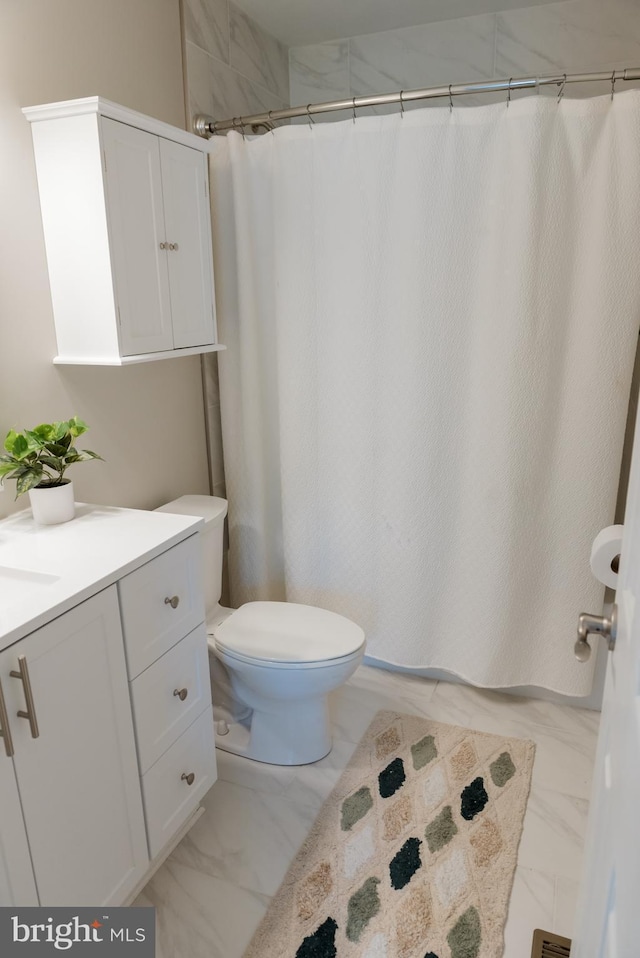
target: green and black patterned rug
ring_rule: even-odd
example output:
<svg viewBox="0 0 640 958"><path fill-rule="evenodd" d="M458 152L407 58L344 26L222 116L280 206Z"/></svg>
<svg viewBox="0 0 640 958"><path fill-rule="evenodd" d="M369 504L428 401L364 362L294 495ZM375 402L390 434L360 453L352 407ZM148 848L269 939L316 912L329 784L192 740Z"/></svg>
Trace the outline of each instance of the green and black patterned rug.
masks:
<svg viewBox="0 0 640 958"><path fill-rule="evenodd" d="M535 746L531 742L483 733L387 711L377 713L293 862L245 954L245 958L499 958L503 953L503 934L530 783Z"/></svg>

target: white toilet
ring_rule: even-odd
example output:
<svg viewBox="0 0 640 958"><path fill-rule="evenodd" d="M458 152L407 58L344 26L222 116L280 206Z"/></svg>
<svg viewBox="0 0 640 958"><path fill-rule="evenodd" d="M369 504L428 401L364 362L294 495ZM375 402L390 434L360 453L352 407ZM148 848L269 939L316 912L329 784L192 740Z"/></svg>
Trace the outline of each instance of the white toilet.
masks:
<svg viewBox="0 0 640 958"><path fill-rule="evenodd" d="M281 765L307 764L323 758L332 749L327 695L346 681L361 663L365 648L365 636L361 628L341 615L311 606L284 602L249 602L235 611L219 606L221 591L224 519L227 512L227 501L221 498L199 495L188 495L167 503L159 511L203 517L205 524L203 539L206 613L210 655L216 659L212 664L214 715L217 721L216 747L262 762Z"/></svg>

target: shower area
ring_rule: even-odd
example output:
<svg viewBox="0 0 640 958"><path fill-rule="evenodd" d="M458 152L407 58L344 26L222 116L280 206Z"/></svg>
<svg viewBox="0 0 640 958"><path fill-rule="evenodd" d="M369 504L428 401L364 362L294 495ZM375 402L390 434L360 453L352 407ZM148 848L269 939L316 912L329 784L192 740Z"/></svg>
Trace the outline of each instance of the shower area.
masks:
<svg viewBox="0 0 640 958"><path fill-rule="evenodd" d="M626 0L605 5L579 0L523 6L506 0L477 15L286 47L235 5L186 0L185 14L189 115L204 114L222 122L211 148L211 177L219 332L228 352L204 359L212 488L229 499L229 581L233 606L255 599L284 599L332 609L356 621L366 630L370 663L459 679L484 688L527 688L588 702L597 664L579 665L572 654L578 613L601 608L604 589L589 572L590 545L600 529L614 521L640 316L640 275L635 266L635 242L640 211L640 83L640 29ZM299 117L277 119L288 105L310 104ZM341 111L313 107L326 101L343 101ZM417 98L410 91L432 87L438 96Z"/></svg>

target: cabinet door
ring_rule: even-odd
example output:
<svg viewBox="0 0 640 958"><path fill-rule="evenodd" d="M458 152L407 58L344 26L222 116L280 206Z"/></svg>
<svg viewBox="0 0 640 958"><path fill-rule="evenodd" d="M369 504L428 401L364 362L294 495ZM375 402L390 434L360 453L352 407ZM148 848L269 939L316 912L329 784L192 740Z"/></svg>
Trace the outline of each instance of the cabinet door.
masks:
<svg viewBox="0 0 640 958"><path fill-rule="evenodd" d="M12 727L15 753L14 764L39 897L43 906L120 904L139 881L149 865L116 586L110 587L0 653L0 675ZM30 720L17 716L18 711L35 712L40 736L34 738ZM30 677L31 697L25 681L10 674L26 668Z"/></svg>
<svg viewBox="0 0 640 958"><path fill-rule="evenodd" d="M166 233L169 245L168 260L174 348L189 347L216 343L214 304L210 209L208 199L208 177L207 158L201 152L174 142L160 138L160 146Z"/></svg>
<svg viewBox="0 0 640 958"><path fill-rule="evenodd" d="M173 343L166 243L158 137L113 120L101 118L101 129L106 168L106 191L111 253L115 291L118 306L121 353L126 356L172 349Z"/></svg>
<svg viewBox="0 0 640 958"><path fill-rule="evenodd" d="M0 738L0 906L30 906L38 904L38 900L27 839L12 758L5 754L4 739ZM18 723L17 717L12 727Z"/></svg>

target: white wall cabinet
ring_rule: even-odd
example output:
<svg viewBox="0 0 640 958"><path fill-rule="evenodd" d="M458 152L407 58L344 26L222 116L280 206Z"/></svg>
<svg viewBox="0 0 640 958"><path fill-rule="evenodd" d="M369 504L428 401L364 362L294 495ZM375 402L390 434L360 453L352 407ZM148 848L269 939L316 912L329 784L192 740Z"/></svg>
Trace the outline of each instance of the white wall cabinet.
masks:
<svg viewBox="0 0 640 958"><path fill-rule="evenodd" d="M31 122L58 349L57 363L116 365L221 349L216 340L215 308L206 140L95 97L23 110Z"/></svg>

